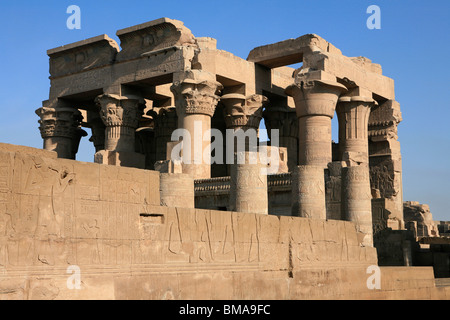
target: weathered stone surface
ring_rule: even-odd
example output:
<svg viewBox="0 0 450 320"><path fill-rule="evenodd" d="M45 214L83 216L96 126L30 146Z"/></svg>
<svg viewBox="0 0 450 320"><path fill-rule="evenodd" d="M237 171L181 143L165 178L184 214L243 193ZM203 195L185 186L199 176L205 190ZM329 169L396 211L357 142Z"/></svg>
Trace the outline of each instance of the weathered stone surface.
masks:
<svg viewBox="0 0 450 320"><path fill-rule="evenodd" d="M347 299L449 298L450 290L435 287L431 268L381 268L382 289L369 290L368 269L378 265L410 266L414 264L433 265L435 275L448 275L448 256L437 242L414 242L422 225L433 225L423 206L419 219L404 222L402 192L402 161L397 131L401 116L399 104L395 101L393 81L382 75L381 67L365 57L346 57L330 43L313 34L257 48L245 60L217 48L217 40L210 38L196 38L180 21L164 18L117 31L123 51L107 36L97 37L49 51L51 80L50 96L39 111L44 147L55 152L36 152L21 148L0 147L0 299L225 299ZM268 129L278 129L281 149L277 147L276 132L269 132L270 141L259 145L259 152L271 150L261 162L272 164L279 159L280 166L273 171L261 170L262 165L210 163L211 141L231 127L235 132L254 133L255 143L260 139L258 129L263 115ZM98 164L87 164L55 158L74 158L81 138L85 135L82 126L90 128ZM71 290L68 285L67 266L80 267L82 280L80 290ZM331 121L336 111L340 129L339 143L331 142ZM181 141L169 141L176 128L187 129ZM285 65L303 61L303 66L296 70ZM132 169L123 166L156 169L160 172ZM173 151L179 152L183 163L171 156ZM215 129L214 138L208 139L209 129ZM229 147L229 141L223 141L223 152ZM222 151L220 144L213 153Z"/></svg>
<svg viewBox="0 0 450 320"><path fill-rule="evenodd" d="M381 268L382 286L380 290L369 290L366 285L369 275L366 271L369 266L377 264L376 249L359 247L355 225L345 221L330 221L291 217L279 217L244 213L163 207L159 206L159 175L155 172L40 157L23 153L1 151L0 216L0 263L3 267L0 273L0 295L2 299L316 299L343 299L448 298L447 290L435 288L431 268ZM79 290L71 290L67 285L71 273L66 270L71 265L80 267L81 285Z"/></svg>
<svg viewBox="0 0 450 320"><path fill-rule="evenodd" d="M373 246L373 234L372 213L370 185L369 169L367 164L363 165L344 167L342 169L342 180L341 184L342 190L341 202L342 206L342 211L346 220L354 222L357 226L357 230L363 234L363 238L361 244L365 246Z"/></svg>
<svg viewBox="0 0 450 320"><path fill-rule="evenodd" d="M298 166L293 175L292 196L292 215L302 217L314 219L326 219L325 187L324 169L320 166L314 166L305 165L301 166Z"/></svg>
<svg viewBox="0 0 450 320"><path fill-rule="evenodd" d="M127 28L117 31L116 35L120 38L122 51L118 55L117 60L120 61L136 58L140 58L142 54L168 48L175 46L191 45L195 45L195 40L190 30L184 26L183 22L167 18L162 18L156 20Z"/></svg>
<svg viewBox="0 0 450 320"><path fill-rule="evenodd" d="M432 214L428 205L417 202L412 201L404 202L404 222L417 222L417 232L416 230L417 237L435 237L439 236L439 231L437 226L433 219Z"/></svg>
<svg viewBox="0 0 450 320"><path fill-rule="evenodd" d="M268 202L267 179L267 172L263 169L267 169L267 165L261 162L259 156L259 152L239 152L235 154L235 160L231 167L230 192L230 210L240 212L262 214L268 214Z"/></svg>
<svg viewBox="0 0 450 320"><path fill-rule="evenodd" d="M255 48L250 53L247 60L253 62L272 68L294 64L303 61L303 56L312 52L317 51L331 52L335 54L341 54L341 51L319 36L314 34L307 34L295 39L291 39L268 45Z"/></svg>
<svg viewBox="0 0 450 320"><path fill-rule="evenodd" d="M95 37L46 51L50 58L50 74L52 78L64 76L85 71L89 69L93 69L109 65L113 63L120 49L116 42L106 35L102 35Z"/></svg>
<svg viewBox="0 0 450 320"><path fill-rule="evenodd" d="M300 70L295 77L295 83L286 89L286 94L293 97L295 102L297 116L299 119L299 132L298 139L299 145L298 149L299 153L298 163L301 165L307 165L322 166L326 168L328 163L332 161L331 128L331 120L334 116L336 105L339 97L343 92L347 91L346 87L332 80L332 76L322 72Z"/></svg>

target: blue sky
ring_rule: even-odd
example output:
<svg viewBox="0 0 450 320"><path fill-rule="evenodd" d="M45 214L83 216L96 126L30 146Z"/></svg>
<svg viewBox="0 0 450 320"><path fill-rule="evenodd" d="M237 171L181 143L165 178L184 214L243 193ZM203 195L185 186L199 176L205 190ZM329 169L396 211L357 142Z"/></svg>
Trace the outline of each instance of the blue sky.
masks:
<svg viewBox="0 0 450 320"><path fill-rule="evenodd" d="M383 74L394 79L396 86L396 98L401 104L404 121L399 125L399 138L402 144L404 199L429 204L435 220L450 220L448 201L450 197L450 104L449 100L450 48L450 0L419 0L337 0L225 1L174 1L100 0L4 1L0 2L0 18L1 68L0 87L2 99L0 123L0 142L42 148L42 142L38 130L37 116L33 113L48 96L50 83L47 50L59 46L102 34L107 34L118 41L115 32L120 29L162 17L167 17L183 21L196 37L207 36L218 39L218 48L228 51L245 59L254 47L296 37L309 33L315 33L334 44L347 56L364 56L383 66ZM78 5L81 9L81 30L69 30L65 24L69 16L66 12L68 5ZM381 30L370 30L365 26L369 15L365 12L369 5L378 5L381 10ZM93 149L86 142L81 145L79 160L92 161ZM332 132L337 133L335 124Z"/></svg>

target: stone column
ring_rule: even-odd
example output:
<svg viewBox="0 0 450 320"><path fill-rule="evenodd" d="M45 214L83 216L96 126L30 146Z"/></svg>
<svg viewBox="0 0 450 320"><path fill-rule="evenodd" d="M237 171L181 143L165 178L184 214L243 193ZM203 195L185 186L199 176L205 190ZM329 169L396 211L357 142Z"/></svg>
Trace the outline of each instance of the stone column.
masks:
<svg viewBox="0 0 450 320"><path fill-rule="evenodd" d="M295 74L295 83L286 89L286 94L294 98L298 120L299 136L298 152L299 151L297 174L294 174L293 183L292 209L294 215L320 219L326 219L325 188L325 174L324 170L332 160L332 150L331 123L340 94L347 91L346 87L338 83L335 77L320 71L301 70Z"/></svg>
<svg viewBox="0 0 450 320"><path fill-rule="evenodd" d="M314 219L326 219L325 187L324 180L324 170L322 166L301 165L303 166L297 166L293 173L292 182L292 215L302 217Z"/></svg>
<svg viewBox="0 0 450 320"><path fill-rule="evenodd" d="M44 140L43 147L46 150L57 152L59 158L75 159L76 154L81 137L88 134L80 128L81 123L80 113L76 108L62 107L50 107L48 101L44 102L44 106L36 110L36 114L40 117L39 123L41 136Z"/></svg>
<svg viewBox="0 0 450 320"><path fill-rule="evenodd" d="M145 156L135 152L135 133L143 113L144 105L144 99L134 96L122 96L111 94L103 94L95 98L100 110L100 116L106 128L105 133L105 142L104 146L105 150L98 152L95 157L95 162L99 163L123 166L145 168Z"/></svg>
<svg viewBox="0 0 450 320"><path fill-rule="evenodd" d="M163 107L156 113L155 111L154 118L155 144L156 144L156 161L171 160L166 158L167 152L167 143L171 142L171 138L172 134L178 127L178 119L175 107Z"/></svg>
<svg viewBox="0 0 450 320"><path fill-rule="evenodd" d="M287 154L288 158L287 163L290 172L294 171L298 164L298 121L295 110L286 105L279 106L270 106L264 110L263 115L268 133L269 139L272 139L270 130L275 129L279 130L279 146L287 149Z"/></svg>
<svg viewBox="0 0 450 320"><path fill-rule="evenodd" d="M371 107L377 103L372 98L359 96L355 96L351 97L340 97L336 110L339 122L339 149L340 159L344 161L352 161L358 163L369 164L368 127L369 119Z"/></svg>
<svg viewBox="0 0 450 320"><path fill-rule="evenodd" d="M321 72L314 72L312 73L298 73L294 84L290 86L286 89L286 94L294 98L298 120L299 134L299 165L316 165L326 168L328 163L332 161L331 121L334 115L335 110L339 95L347 90L346 87L336 82L336 78Z"/></svg>
<svg viewBox="0 0 450 320"><path fill-rule="evenodd" d="M371 97L353 96L351 97L340 97L336 110L339 122L339 151L341 160L345 161L348 167L342 169L342 196L341 200L342 212L346 220L354 222L358 230L364 234L363 245L368 246L373 246L372 206L371 201L372 197L370 184L369 165L368 128L369 118L371 109L376 103Z"/></svg>
<svg viewBox="0 0 450 320"><path fill-rule="evenodd" d="M235 163L231 167L230 194L230 202L229 206L231 211L261 214L268 214L268 193L267 176L264 170L265 165L260 162L258 152L239 152L235 154Z"/></svg>
<svg viewBox="0 0 450 320"><path fill-rule="evenodd" d="M141 117L143 113L144 101L142 98L121 96L110 94L105 94L97 97L96 101L100 109L100 115L102 120L106 127L105 136L105 150L112 151L135 152L135 132L138 126Z"/></svg>
<svg viewBox="0 0 450 320"><path fill-rule="evenodd" d="M373 246L373 234L372 217L371 202L370 181L368 164L361 164L361 165L346 167L342 168L342 195L341 200L342 206L342 210L345 220L354 222L358 231L362 233L364 236L361 244L365 246Z"/></svg>
<svg viewBox="0 0 450 320"><path fill-rule="evenodd" d="M97 152L98 152L105 149L105 132L106 128L98 112L88 111L87 113L88 117L87 122L87 126L91 129L92 133L92 137L88 140L91 141L94 145L96 153Z"/></svg>
<svg viewBox="0 0 450 320"><path fill-rule="evenodd" d="M171 88L175 97L176 107L178 118L178 127L186 130L190 135L190 154L188 158L187 152L183 151L183 173L189 174L195 179L207 179L211 177L210 161L203 159L203 154L211 154L211 139L203 139L206 132L211 129L211 118L214 114L219 98L216 94L223 86L215 80L215 75L205 71L199 70L190 70L174 75L174 83ZM183 143L183 147L186 148L188 144Z"/></svg>

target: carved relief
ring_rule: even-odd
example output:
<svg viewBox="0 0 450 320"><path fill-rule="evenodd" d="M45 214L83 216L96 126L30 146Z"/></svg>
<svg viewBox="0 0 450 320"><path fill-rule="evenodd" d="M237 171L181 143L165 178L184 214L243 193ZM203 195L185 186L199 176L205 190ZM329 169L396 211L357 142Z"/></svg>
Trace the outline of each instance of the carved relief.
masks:
<svg viewBox="0 0 450 320"><path fill-rule="evenodd" d="M248 97L238 94L228 94L221 97L221 101L224 105L224 115L227 128L236 128L249 127L257 130L263 115L263 108L268 104L269 100L264 96L255 94Z"/></svg>
<svg viewBox="0 0 450 320"><path fill-rule="evenodd" d="M39 128L43 139L50 137L62 137L73 138L76 133L76 129L80 127L81 120L80 119L80 114L78 110L73 108L57 108L43 107L36 110L36 114L41 118L38 122L41 124Z"/></svg>
<svg viewBox="0 0 450 320"><path fill-rule="evenodd" d="M385 161L375 165L370 166L370 178L371 188L374 189L379 190L380 194L382 198L391 198L397 195L398 191L395 184L395 173L393 169L392 163L389 161Z"/></svg>
<svg viewBox="0 0 450 320"><path fill-rule="evenodd" d="M96 102L100 109L100 116L104 124L108 127L120 126L123 127L137 128L144 109L144 99L137 97L127 97L107 94L96 97Z"/></svg>
<svg viewBox="0 0 450 320"><path fill-rule="evenodd" d="M139 57L144 53L175 46L195 46L195 39L190 30L184 26L182 22L180 21L164 18L154 21L118 31L117 34L121 41L122 50L118 55L118 60L125 60Z"/></svg>
<svg viewBox="0 0 450 320"><path fill-rule="evenodd" d="M51 77L58 77L72 74L107 65L112 64L116 56L119 51L119 47L116 42L105 35L101 35L90 39L85 40L75 44L50 50L47 52L50 57L50 71Z"/></svg>
<svg viewBox="0 0 450 320"><path fill-rule="evenodd" d="M389 100L381 105L373 109L370 115L369 122L369 129L368 136L373 140L379 141L380 139L385 140L391 139L396 140L398 139L398 132L397 128L399 124L402 120L402 115L399 103L393 100Z"/></svg>
<svg viewBox="0 0 450 320"><path fill-rule="evenodd" d="M181 81L177 81L170 87L175 96L176 106L178 117L181 117L187 114L204 114L213 117L219 98L215 93L222 89L222 85L217 81L187 78Z"/></svg>

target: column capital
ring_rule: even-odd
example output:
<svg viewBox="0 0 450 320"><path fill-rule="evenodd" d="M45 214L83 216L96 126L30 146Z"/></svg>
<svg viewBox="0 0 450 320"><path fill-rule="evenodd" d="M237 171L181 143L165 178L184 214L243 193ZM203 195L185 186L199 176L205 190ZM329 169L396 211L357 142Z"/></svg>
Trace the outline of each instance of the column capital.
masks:
<svg viewBox="0 0 450 320"><path fill-rule="evenodd" d="M344 96L339 98L336 109L339 122L339 147L340 159L344 161L362 163L368 163L368 125L371 108L378 104L372 97L358 96Z"/></svg>
<svg viewBox="0 0 450 320"><path fill-rule="evenodd" d="M74 108L64 107L48 107L44 106L34 111L40 118L39 122L40 126L40 132L43 139L51 137L59 137L72 138L75 136L77 128L79 127L81 121L80 118L81 114L78 110Z"/></svg>
<svg viewBox="0 0 450 320"><path fill-rule="evenodd" d="M104 94L97 97L95 100L100 110L100 116L106 127L117 127L115 126L137 128L145 106L145 101L143 98L135 96L122 96L111 94Z"/></svg>
<svg viewBox="0 0 450 320"><path fill-rule="evenodd" d="M347 88L343 85L337 82L335 77L331 77L330 75L323 72L314 71L312 72L300 72L296 74L295 81L294 83L286 88L285 93L289 96L293 96L296 106L297 117L316 115L327 116L333 118L336 105L338 99L341 94L347 91Z"/></svg>
<svg viewBox="0 0 450 320"><path fill-rule="evenodd" d="M182 116L188 114L203 114L212 117L214 113L220 97L216 95L224 86L215 80L215 75L205 71L199 70L189 70L184 72L174 75L174 82L171 88L171 90L175 97L176 105L178 116Z"/></svg>
<svg viewBox="0 0 450 320"><path fill-rule="evenodd" d="M225 120L227 128L241 128L245 127L249 128L258 129L263 115L263 109L269 101L267 97L255 94L247 97L241 94L227 94L221 97L221 101L225 107L224 112Z"/></svg>

